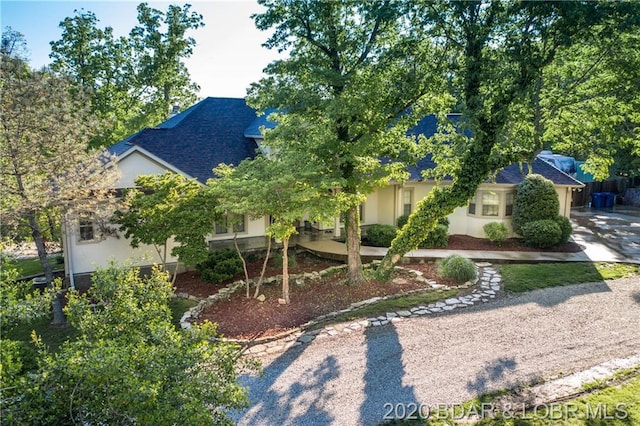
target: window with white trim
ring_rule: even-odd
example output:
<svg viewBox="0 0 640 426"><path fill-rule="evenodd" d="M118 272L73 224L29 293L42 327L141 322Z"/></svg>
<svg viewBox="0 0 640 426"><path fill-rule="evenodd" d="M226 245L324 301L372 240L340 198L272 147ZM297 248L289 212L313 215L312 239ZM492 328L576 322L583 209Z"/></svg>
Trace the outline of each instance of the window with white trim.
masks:
<svg viewBox="0 0 640 426"><path fill-rule="evenodd" d="M78 224L78 236L79 241L94 241L96 236L95 228L95 224L93 215L89 213L83 213L79 215Z"/></svg>
<svg viewBox="0 0 640 426"><path fill-rule="evenodd" d="M246 215L233 215L229 214L223 222L215 222L215 235L221 235L235 233L240 233L245 232L246 226Z"/></svg>
<svg viewBox="0 0 640 426"><path fill-rule="evenodd" d="M510 192L505 194L506 199L505 212L505 216L512 216L513 212L514 193Z"/></svg>
<svg viewBox="0 0 640 426"><path fill-rule="evenodd" d="M403 189L402 202L403 200L402 209L402 214L405 215L410 215L412 211L413 203L413 190L409 189Z"/></svg>
<svg viewBox="0 0 640 426"><path fill-rule="evenodd" d="M482 216L499 216L500 212L500 197L498 193L491 191L486 191L482 193Z"/></svg>
<svg viewBox="0 0 640 426"><path fill-rule="evenodd" d="M476 199L477 195L475 195L470 199L468 207L468 214L473 215L475 215L476 211Z"/></svg>

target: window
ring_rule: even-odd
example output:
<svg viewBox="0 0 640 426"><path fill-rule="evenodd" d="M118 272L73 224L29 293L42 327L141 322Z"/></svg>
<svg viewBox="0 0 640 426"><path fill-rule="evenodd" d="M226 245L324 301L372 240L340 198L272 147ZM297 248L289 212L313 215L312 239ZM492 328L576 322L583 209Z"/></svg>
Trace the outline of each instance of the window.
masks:
<svg viewBox="0 0 640 426"><path fill-rule="evenodd" d="M476 195L474 195L469 202L468 209L468 214L473 215L475 215L476 211Z"/></svg>
<svg viewBox="0 0 640 426"><path fill-rule="evenodd" d="M499 210L500 198L498 193L488 191L487 192L483 192L482 197L482 216L499 216Z"/></svg>
<svg viewBox="0 0 640 426"><path fill-rule="evenodd" d="M505 216L512 216L513 209L514 193L507 193L506 196L506 203Z"/></svg>
<svg viewBox="0 0 640 426"><path fill-rule="evenodd" d="M236 232L239 233L245 232L245 219L246 219L244 215L228 215L222 223L215 222L215 234L219 235L224 234L228 234Z"/></svg>
<svg viewBox="0 0 640 426"><path fill-rule="evenodd" d="M403 192L403 207L402 214L405 215L410 215L412 211L413 197L413 192L412 190L404 189Z"/></svg>
<svg viewBox="0 0 640 426"><path fill-rule="evenodd" d="M94 222L92 214L85 213L80 215L79 220L79 241L93 241L95 238Z"/></svg>

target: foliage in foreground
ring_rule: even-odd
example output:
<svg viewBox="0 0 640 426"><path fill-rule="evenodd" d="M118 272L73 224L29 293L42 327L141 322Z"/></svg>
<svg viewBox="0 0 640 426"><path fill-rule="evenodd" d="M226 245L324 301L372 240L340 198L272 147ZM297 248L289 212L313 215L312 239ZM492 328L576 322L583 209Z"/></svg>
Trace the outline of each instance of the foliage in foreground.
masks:
<svg viewBox="0 0 640 426"><path fill-rule="evenodd" d="M211 344L208 340L216 334L215 325L208 323L193 327L186 332L177 330L172 323L167 301L172 292L167 275L156 268L149 277L141 278L138 269L112 266L107 269L97 271L87 295L70 294L66 312L70 322L80 333L76 341L64 343L56 354L40 344L39 368L36 373L23 379L19 390L23 397L5 411L5 419L18 423L57 424L222 424L230 422L225 413L230 409L243 407L247 404L246 391L236 381L239 369L248 365L241 359L238 347L224 343Z"/></svg>
<svg viewBox="0 0 640 426"><path fill-rule="evenodd" d="M500 268L505 290L512 292L522 292L542 288L590 282L599 282L603 280L622 278L640 275L640 267L626 264L590 263L547 263L543 264L516 264L502 265Z"/></svg>

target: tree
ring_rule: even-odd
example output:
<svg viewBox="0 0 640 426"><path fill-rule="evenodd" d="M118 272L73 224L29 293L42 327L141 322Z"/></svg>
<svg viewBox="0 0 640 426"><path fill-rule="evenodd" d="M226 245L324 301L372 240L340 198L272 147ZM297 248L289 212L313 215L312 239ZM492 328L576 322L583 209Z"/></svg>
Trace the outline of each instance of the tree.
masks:
<svg viewBox="0 0 640 426"><path fill-rule="evenodd" d="M141 243L151 245L155 248L165 271L170 238L179 244L171 250L171 254L178 257L180 261L187 265L195 265L206 258L207 250L205 236L211 232L216 218L214 200L206 195L201 184L196 181L174 173L168 172L162 175L140 175L135 180L136 189L128 190L123 200L123 205L114 215L114 221L120 225L125 237L130 239L131 247L138 247Z"/></svg>
<svg viewBox="0 0 640 426"><path fill-rule="evenodd" d="M322 202L321 192L308 182L313 178L304 174L305 166L292 157L272 157L258 156L252 160L244 160L236 167L221 165L214 169L219 178L209 180L208 185L220 202L219 208L224 212L239 215L247 215L251 218L269 217L271 222L266 231L268 238L274 237L282 241L283 246L282 267L283 271L282 292L284 302L289 304L288 255L289 238L297 232L293 222L302 220L306 212L311 217L317 219L335 214L336 209ZM264 268L256 287L254 297L258 296ZM267 252L264 267L270 254Z"/></svg>
<svg viewBox="0 0 640 426"><path fill-rule="evenodd" d="M151 7L142 2L138 7L138 25L131 30L128 37L115 37L111 27L98 28L98 19L93 12L81 10L73 17L68 17L59 24L63 31L61 39L51 43L52 70L71 77L91 93L91 111L98 117L108 123L91 142L93 146L108 146L145 127L152 127L166 119L172 105L191 105L195 100L199 87L191 81L187 70L181 60L191 55L195 40L186 36L187 31L203 26L202 16L190 10L190 5L178 6L170 5L165 13Z"/></svg>
<svg viewBox="0 0 640 426"><path fill-rule="evenodd" d="M430 70L438 61L438 56L424 44L406 35L402 28L401 5L391 1L322 1L292 2L281 0L260 0L267 12L253 16L260 30L274 29L273 35L265 43L266 47L289 51L289 58L275 61L266 68L267 77L251 87L248 101L258 109L277 108L278 127L265 135L265 144L275 152L283 151L312 165L323 180L317 188L327 188L325 197L338 201L346 215L346 223L349 281L356 284L363 281L360 246L359 204L376 188L387 184L391 179L402 180L406 178L401 163L384 161L383 157L400 158L403 154L410 158L416 147L413 139L406 136L406 130L417 122L426 112L439 111L449 98L427 96L443 81Z"/></svg>
<svg viewBox="0 0 640 426"><path fill-rule="evenodd" d="M20 59L3 56L0 68L3 94L0 104L0 118L2 125L0 140L0 188L3 194L0 204L0 212L3 224L15 224L28 228L37 248L39 258L49 283L54 281L43 239L43 231L39 218L41 214L53 209L70 217L79 212L89 211L96 214L108 208L112 188L117 178L115 163L109 154L98 150L86 151L86 142L95 129L96 123L86 106L84 92L75 89L67 79L54 76L45 70L33 71ZM64 322L58 299L54 303L54 323Z"/></svg>
<svg viewBox="0 0 640 426"><path fill-rule="evenodd" d="M615 173L623 175L640 175L640 134L638 130L640 123L640 55L637 46L640 41L637 24L627 27L614 22L594 26L588 38L558 52L556 59L545 72L541 98L544 130L544 144L554 150L586 161L584 168L600 180L608 178L613 165Z"/></svg>
<svg viewBox="0 0 640 426"><path fill-rule="evenodd" d="M0 363L1 367L0 382L0 415L4 422L12 423L15 419L12 411L16 401L19 401L22 396L19 389L24 382L25 377L29 370L29 364L23 342L12 340L7 337L11 330L20 323L24 323L48 314L55 293L54 289L47 289L44 293L34 292L31 282L17 282L18 272L4 252L4 247L0 243L0 331Z"/></svg>
<svg viewBox="0 0 640 426"><path fill-rule="evenodd" d="M17 407L20 422L44 424L231 424L226 411L244 407L247 402L246 390L236 382L239 370L246 367L253 368L254 364L241 357L238 346L222 342L212 343L208 340L215 336L215 326L210 323L195 325L188 331L177 330L173 324L167 302L172 293L167 274L157 269L144 279L137 268L112 265L95 273L88 294L80 296L74 290L65 309L71 323L80 332L77 340L63 344L56 354L41 346L41 359L38 371L32 374L22 390L25 394Z"/></svg>
<svg viewBox="0 0 640 426"><path fill-rule="evenodd" d="M451 62L444 68L437 69L439 73L454 74L451 83L453 92L459 94L462 116L459 127L474 132L470 138L459 134L450 138L450 144L433 144L432 148L438 155L438 165L434 174L441 176L445 170L453 177L451 185L435 188L425 199L420 201L405 226L399 232L378 270L380 277L388 277L397 261L407 252L418 246L425 234L436 226L438 219L451 214L456 207L463 205L472 197L478 186L492 172L510 163L525 159L539 147L539 141L535 106L543 71L553 60L558 49L584 37L588 30L605 19L620 22L633 17L633 6L613 4L566 2L500 2L476 1L472 2L417 2L416 23L421 37L445 44Z"/></svg>

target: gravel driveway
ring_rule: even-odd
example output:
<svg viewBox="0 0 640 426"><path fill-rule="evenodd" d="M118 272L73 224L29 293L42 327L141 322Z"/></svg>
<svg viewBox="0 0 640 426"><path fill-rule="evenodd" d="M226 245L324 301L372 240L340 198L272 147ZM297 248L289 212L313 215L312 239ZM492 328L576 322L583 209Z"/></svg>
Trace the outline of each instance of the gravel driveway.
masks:
<svg viewBox="0 0 640 426"><path fill-rule="evenodd" d="M418 318L350 334L316 340L310 344L294 348L271 360L265 360L263 377L243 377L243 382L250 386L251 408L237 416L241 425L377 425L393 409L411 408L410 403L431 405L459 403L486 392L580 370L613 358L640 352L640 278L634 278L540 290L478 306L453 314Z"/></svg>

